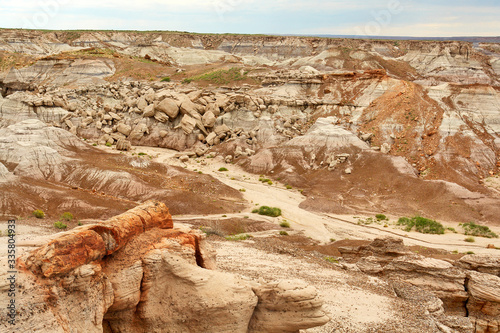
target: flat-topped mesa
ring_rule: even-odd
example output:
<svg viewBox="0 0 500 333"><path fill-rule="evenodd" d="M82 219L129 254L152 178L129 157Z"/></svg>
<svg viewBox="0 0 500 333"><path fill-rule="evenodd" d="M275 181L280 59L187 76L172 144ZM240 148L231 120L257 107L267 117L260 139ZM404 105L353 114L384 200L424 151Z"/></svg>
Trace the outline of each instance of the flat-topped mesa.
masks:
<svg viewBox="0 0 500 333"><path fill-rule="evenodd" d="M163 202L149 201L141 205L101 223L83 226L64 234L18 260L19 269L27 268L36 274L42 274L46 277L68 273L78 267L100 259L115 252L126 245L131 238L154 228L173 229L173 222L169 210Z"/></svg>

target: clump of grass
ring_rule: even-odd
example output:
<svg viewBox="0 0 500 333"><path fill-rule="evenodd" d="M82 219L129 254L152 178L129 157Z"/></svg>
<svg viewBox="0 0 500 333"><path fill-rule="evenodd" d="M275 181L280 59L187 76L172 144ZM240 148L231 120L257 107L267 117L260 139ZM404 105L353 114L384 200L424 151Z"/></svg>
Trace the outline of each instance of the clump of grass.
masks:
<svg viewBox="0 0 500 333"><path fill-rule="evenodd" d="M389 219L385 216L387 215L381 214L376 214L375 217L377 220L378 221L388 220Z"/></svg>
<svg viewBox="0 0 500 333"><path fill-rule="evenodd" d="M444 234L444 226L440 223L434 220L428 219L420 216L416 216L411 218L406 217L402 217L398 220L397 225L404 226L404 230L408 232L415 228L415 230L421 233L428 234Z"/></svg>
<svg viewBox="0 0 500 333"><path fill-rule="evenodd" d="M241 192L246 192L246 189L242 189L244 188L238 190Z"/></svg>
<svg viewBox="0 0 500 333"><path fill-rule="evenodd" d="M324 259L329 262L332 263L336 263L338 264L339 262L337 258L332 257L328 256L329 257L325 257Z"/></svg>
<svg viewBox="0 0 500 333"><path fill-rule="evenodd" d="M336 239L332 238L330 238L330 242L332 242L332 243L336 241Z"/></svg>
<svg viewBox="0 0 500 333"><path fill-rule="evenodd" d="M60 218L61 220L70 221L74 218L73 214L69 212L66 212L62 214Z"/></svg>
<svg viewBox="0 0 500 333"><path fill-rule="evenodd" d="M261 206L260 208L256 209L253 210L252 213L256 213L260 215L264 215L272 217L277 217L281 215L281 210L280 208L265 206Z"/></svg>
<svg viewBox="0 0 500 333"><path fill-rule="evenodd" d="M136 155L141 156L145 156L148 154L141 152L140 152Z"/></svg>
<svg viewBox="0 0 500 333"><path fill-rule="evenodd" d="M466 254L476 254L472 251L467 251Z"/></svg>
<svg viewBox="0 0 500 333"><path fill-rule="evenodd" d="M223 172L229 171L228 170L228 169L224 167L221 167L221 169L220 167L218 171Z"/></svg>
<svg viewBox="0 0 500 333"><path fill-rule="evenodd" d="M373 223L376 222L372 217L370 217L365 219L359 218L357 224L360 225L368 225ZM378 219L377 222L379 222Z"/></svg>
<svg viewBox="0 0 500 333"><path fill-rule="evenodd" d="M280 224L280 227L287 228L291 227L290 226L290 223L286 221L282 221Z"/></svg>
<svg viewBox="0 0 500 333"><path fill-rule="evenodd" d="M184 83L189 83L193 81L204 81L215 84L228 84L234 81L238 81L243 80L247 78L247 72L242 73L240 68L233 67L227 70L222 69L187 78L182 81Z"/></svg>
<svg viewBox="0 0 500 333"><path fill-rule="evenodd" d="M93 143L94 148L96 145L97 147L97 143Z"/></svg>
<svg viewBox="0 0 500 333"><path fill-rule="evenodd" d="M248 234L239 234L241 235L226 236L225 239L231 241L239 241L246 240L252 238L252 236Z"/></svg>
<svg viewBox="0 0 500 333"><path fill-rule="evenodd" d="M467 237L463 240L466 242L472 243L475 242L475 238L471 236L469 237Z"/></svg>
<svg viewBox="0 0 500 333"><path fill-rule="evenodd" d="M161 82L170 82L171 80L171 78L167 76L165 78L164 76L161 80Z"/></svg>
<svg viewBox="0 0 500 333"><path fill-rule="evenodd" d="M67 225L60 221L58 221L54 223L54 227L58 228L59 229L66 229L67 227Z"/></svg>
<svg viewBox="0 0 500 333"><path fill-rule="evenodd" d="M261 177L260 176L259 181L265 183L271 182L271 180L267 178Z"/></svg>
<svg viewBox="0 0 500 333"><path fill-rule="evenodd" d="M108 142L105 144L107 147L112 147L112 144Z"/></svg>
<svg viewBox="0 0 500 333"><path fill-rule="evenodd" d="M36 218L40 219L44 218L45 214L42 210L38 209L37 211L36 209L33 213L33 214Z"/></svg>
<svg viewBox="0 0 500 333"><path fill-rule="evenodd" d="M278 233L283 236L288 236L289 235L285 230L284 232L283 230Z"/></svg>
<svg viewBox="0 0 500 333"><path fill-rule="evenodd" d="M458 232L454 229L456 228L451 227L447 227L446 230L448 230L454 233L456 233Z"/></svg>
<svg viewBox="0 0 500 333"><path fill-rule="evenodd" d="M292 186L287 184L285 187L287 188L285 189L292 189Z"/></svg>
<svg viewBox="0 0 500 333"><path fill-rule="evenodd" d="M480 225L473 222L468 222L470 223L464 223L459 225L464 229L464 234L467 235L482 237L491 238L498 238L498 235L492 231L491 231L489 227Z"/></svg>

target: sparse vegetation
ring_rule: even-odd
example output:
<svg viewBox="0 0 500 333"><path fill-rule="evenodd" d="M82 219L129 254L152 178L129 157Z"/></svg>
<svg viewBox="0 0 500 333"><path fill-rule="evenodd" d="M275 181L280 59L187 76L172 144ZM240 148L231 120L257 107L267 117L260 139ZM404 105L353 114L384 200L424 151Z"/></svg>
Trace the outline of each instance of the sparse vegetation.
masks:
<svg viewBox="0 0 500 333"><path fill-rule="evenodd" d="M60 221L58 221L54 223L54 227L58 228L59 229L66 229L67 227L67 225Z"/></svg>
<svg viewBox="0 0 500 333"><path fill-rule="evenodd" d="M285 187L287 188L285 189L292 189L292 186L291 186L287 184Z"/></svg>
<svg viewBox="0 0 500 333"><path fill-rule="evenodd" d="M287 232L282 230L282 231L279 232L280 235L287 236L289 235Z"/></svg>
<svg viewBox="0 0 500 333"><path fill-rule="evenodd" d="M107 147L112 147L112 144L108 142L105 144Z"/></svg>
<svg viewBox="0 0 500 333"><path fill-rule="evenodd" d="M262 206L258 209L255 209L251 212L253 213L257 213L260 215L264 215L272 217L277 217L281 215L281 209L279 208L266 206Z"/></svg>
<svg viewBox="0 0 500 333"><path fill-rule="evenodd" d="M208 236L212 235L216 235L222 237L224 237L223 233L218 230L215 229L202 226L199 229L203 232Z"/></svg>
<svg viewBox="0 0 500 333"><path fill-rule="evenodd" d="M280 224L280 227L287 228L291 227L290 226L290 223L286 221L282 221Z"/></svg>
<svg viewBox="0 0 500 333"><path fill-rule="evenodd" d="M182 81L182 83L189 83L195 81L205 81L214 84L222 85L231 83L231 82L244 80L248 78L247 76L248 72L241 69L241 68L234 67L226 70L222 69L218 70L187 78Z"/></svg>
<svg viewBox="0 0 500 333"><path fill-rule="evenodd" d="M221 169L220 167L218 171L220 172L224 172L228 171L228 169L224 167L221 167Z"/></svg>
<svg viewBox="0 0 500 333"><path fill-rule="evenodd" d="M244 188L238 190L241 192L246 192L246 189L242 189Z"/></svg>
<svg viewBox="0 0 500 333"><path fill-rule="evenodd" d="M163 77L161 80L161 82L170 82L171 80L171 78L167 76L168 77Z"/></svg>
<svg viewBox="0 0 500 333"><path fill-rule="evenodd" d="M466 254L476 254L472 251L467 251Z"/></svg>
<svg viewBox="0 0 500 333"><path fill-rule="evenodd" d="M62 214L60 218L62 220L69 221L73 220L74 217L72 213L68 212L66 212Z"/></svg>
<svg viewBox="0 0 500 333"><path fill-rule="evenodd" d="M446 230L448 230L454 233L456 233L458 232L454 229L456 228L451 227L447 227Z"/></svg>
<svg viewBox="0 0 500 333"><path fill-rule="evenodd" d="M471 236L469 237L467 237L463 240L466 242L472 243L475 242L475 238Z"/></svg>
<svg viewBox="0 0 500 333"><path fill-rule="evenodd" d="M272 185L272 181L270 179L262 177L261 178L260 176L259 181L265 183L269 183L269 181Z"/></svg>
<svg viewBox="0 0 500 333"><path fill-rule="evenodd" d="M97 143L93 143L94 148L96 145L97 147Z"/></svg>
<svg viewBox="0 0 500 333"><path fill-rule="evenodd" d="M464 229L464 234L467 235L482 237L491 238L498 238L498 235L492 231L491 231L489 227L480 225L473 222L468 222L470 223L464 223L459 225Z"/></svg>
<svg viewBox="0 0 500 333"><path fill-rule="evenodd" d="M225 239L231 241L239 241L246 240L252 238L252 236L248 234L239 234L241 235L226 236Z"/></svg>
<svg viewBox="0 0 500 333"><path fill-rule="evenodd" d="M141 156L145 156L148 154L141 152L140 152L136 155Z"/></svg>
<svg viewBox="0 0 500 333"><path fill-rule="evenodd" d="M388 220L389 219L385 216L387 215L381 214L376 214L375 217L377 220L378 221Z"/></svg>
<svg viewBox="0 0 500 333"><path fill-rule="evenodd" d="M36 218L41 219L45 217L45 213L42 210L38 209L39 210L35 210L33 213L33 214Z"/></svg>
<svg viewBox="0 0 500 333"><path fill-rule="evenodd" d="M339 262L337 258L332 257L328 256L329 257L325 257L324 259L329 262L332 263L336 263L338 264Z"/></svg>
<svg viewBox="0 0 500 333"><path fill-rule="evenodd" d="M444 228L442 224L434 220L428 219L420 216L416 216L411 218L406 217L402 217L398 220L397 225L404 226L404 230L408 232L414 228L418 232L426 234L444 234Z"/></svg>

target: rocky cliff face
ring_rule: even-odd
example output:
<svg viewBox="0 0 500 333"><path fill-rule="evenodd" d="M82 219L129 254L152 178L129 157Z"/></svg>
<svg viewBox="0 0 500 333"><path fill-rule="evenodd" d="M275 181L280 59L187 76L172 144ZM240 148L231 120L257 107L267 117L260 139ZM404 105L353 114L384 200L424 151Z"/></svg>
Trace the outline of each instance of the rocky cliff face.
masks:
<svg viewBox="0 0 500 333"><path fill-rule="evenodd" d="M15 330L25 332L84 332L295 332L302 329L325 324L329 319L322 309L322 303L315 289L299 281L284 281L266 284L243 280L231 274L218 272L214 255L201 233L174 228L168 209L163 203L150 201L107 221L73 229L19 259L17 265L19 271L18 324ZM8 320L1 320L4 330Z"/></svg>

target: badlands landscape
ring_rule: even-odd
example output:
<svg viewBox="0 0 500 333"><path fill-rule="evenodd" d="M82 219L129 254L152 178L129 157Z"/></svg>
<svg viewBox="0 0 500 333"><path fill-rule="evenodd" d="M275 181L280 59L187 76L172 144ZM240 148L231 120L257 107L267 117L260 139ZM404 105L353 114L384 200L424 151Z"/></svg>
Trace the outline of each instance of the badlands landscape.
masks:
<svg viewBox="0 0 500 333"><path fill-rule="evenodd" d="M1 29L0 34L0 226L0 302L3 310L8 305L8 220L16 220L16 325L9 325L9 311L0 312L0 332L500 332L500 44L451 41L360 40L282 36L193 34L168 32L82 31L42 31Z"/></svg>

